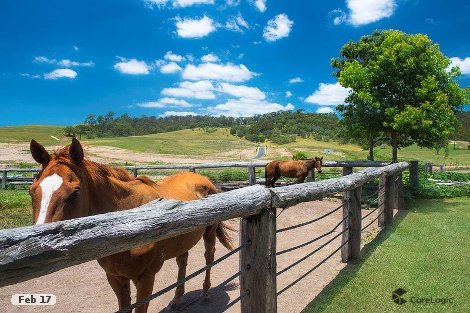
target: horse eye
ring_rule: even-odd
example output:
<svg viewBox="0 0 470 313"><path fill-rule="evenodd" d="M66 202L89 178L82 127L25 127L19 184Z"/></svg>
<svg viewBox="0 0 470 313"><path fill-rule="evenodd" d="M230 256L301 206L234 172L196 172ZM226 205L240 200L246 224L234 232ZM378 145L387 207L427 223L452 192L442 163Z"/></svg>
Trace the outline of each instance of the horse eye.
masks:
<svg viewBox="0 0 470 313"><path fill-rule="evenodd" d="M76 189L74 189L74 190L69 196L67 199L67 201L72 201L78 198L80 194L80 189L78 188Z"/></svg>

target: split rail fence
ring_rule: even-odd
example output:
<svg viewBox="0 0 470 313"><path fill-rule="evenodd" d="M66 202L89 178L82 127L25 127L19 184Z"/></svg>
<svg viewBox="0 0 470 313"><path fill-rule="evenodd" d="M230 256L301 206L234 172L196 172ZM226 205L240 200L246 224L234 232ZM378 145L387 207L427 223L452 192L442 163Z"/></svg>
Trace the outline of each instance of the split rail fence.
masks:
<svg viewBox="0 0 470 313"><path fill-rule="evenodd" d="M418 184L418 165L415 160L366 169L352 174L353 166L365 165L360 162L335 163L343 168L344 177L273 188L267 188L256 185L213 195L200 200L185 202L173 200L154 201L134 209L33 226L4 230L0 230L0 287L42 276L68 267L127 250L131 248L175 236L228 219L241 218L240 229L240 243L237 248L205 267L188 276L185 281L221 262L232 254L239 253L239 267L223 284L240 277L240 296L228 304L225 310L240 301L241 312L277 312L277 297L312 272L340 250L343 263L360 258L361 232L377 220L379 227L386 227L393 222L393 208L403 209L403 194L401 174L404 170L410 169L410 184ZM321 199L341 192L343 196L342 205L314 220L281 229L276 229L276 209L291 207L299 203ZM277 234L315 222L339 210L342 210L342 218L333 229L318 237L291 248L276 252ZM276 278L340 237L341 245L300 277L281 290L277 289ZM337 234L311 252L278 272L276 256L310 244L333 233ZM378 178L380 182L376 192L378 207L361 217L361 193L363 185ZM126 312L157 297L184 282L179 281L121 311ZM362 227L362 221L376 211L378 216ZM341 225L341 232L336 231Z"/></svg>

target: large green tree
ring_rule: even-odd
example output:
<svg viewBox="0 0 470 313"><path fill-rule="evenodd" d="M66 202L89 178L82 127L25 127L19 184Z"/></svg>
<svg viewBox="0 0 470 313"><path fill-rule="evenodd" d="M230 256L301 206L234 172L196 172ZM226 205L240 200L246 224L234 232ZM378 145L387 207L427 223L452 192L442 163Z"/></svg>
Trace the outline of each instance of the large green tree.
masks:
<svg viewBox="0 0 470 313"><path fill-rule="evenodd" d="M358 136L373 138L385 136L392 146L392 161L397 162L397 149L415 143L422 147L433 148L440 145L450 137L456 126L455 114L468 99L469 89L461 89L455 79L460 73L458 68L449 69L450 61L440 50L438 45L434 43L424 34L411 35L395 30L384 30L362 37L358 42L349 42L342 47L339 58L332 59L332 65L336 70L335 74L342 86L352 89L344 104L338 108L342 112L344 121L350 132L357 132Z"/></svg>

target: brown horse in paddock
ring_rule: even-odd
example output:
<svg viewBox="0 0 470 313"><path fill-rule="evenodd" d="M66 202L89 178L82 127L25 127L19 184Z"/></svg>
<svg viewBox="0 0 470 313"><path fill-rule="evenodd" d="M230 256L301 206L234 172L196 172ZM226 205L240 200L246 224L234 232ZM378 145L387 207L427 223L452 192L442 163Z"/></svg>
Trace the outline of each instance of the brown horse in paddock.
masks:
<svg viewBox="0 0 470 313"><path fill-rule="evenodd" d="M282 176L293 178L297 178L296 183L303 183L308 174L309 171L316 168L319 173L321 173L322 162L323 158L316 157L312 159L289 161L272 161L268 163L265 167L265 186L274 187L275 182Z"/></svg>
<svg viewBox="0 0 470 313"><path fill-rule="evenodd" d="M206 177L190 172L181 173L166 178L157 183L144 176L134 177L123 169L117 169L85 159L82 146L74 137L71 145L56 151L51 155L36 141L32 140L30 146L33 158L41 165L41 169L30 188L30 194L32 198L33 216L35 223L39 224L134 208L158 198L166 198L186 201L199 199L219 191ZM227 249L232 249L230 238L227 233L227 227L222 223L217 223L210 226L171 238L98 259L99 264L106 271L107 279L118 299L119 308L122 309L131 304L130 281L132 280L136 287L138 301L152 293L156 273L160 270L165 260L175 258L178 265L178 281L185 278L188 252L200 239L204 238L206 265L214 260L216 237ZM174 298L170 304L177 304L184 292L184 285L176 288ZM209 268L206 273L202 291L207 292L211 285ZM136 308L135 312L147 312L148 304Z"/></svg>

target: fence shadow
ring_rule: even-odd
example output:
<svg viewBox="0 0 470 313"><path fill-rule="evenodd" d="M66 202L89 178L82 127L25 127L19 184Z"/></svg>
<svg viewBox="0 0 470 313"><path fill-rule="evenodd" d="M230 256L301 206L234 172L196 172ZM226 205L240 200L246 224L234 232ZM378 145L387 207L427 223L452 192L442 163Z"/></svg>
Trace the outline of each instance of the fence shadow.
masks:
<svg viewBox="0 0 470 313"><path fill-rule="evenodd" d="M183 295L179 304L175 307L168 307L160 311L160 313L173 313L180 312L203 313L209 312L214 313L223 312L231 300L228 292L236 289L239 287L238 283L227 283L229 284L215 287L209 290L208 294L202 297L202 289L191 291Z"/></svg>
<svg viewBox="0 0 470 313"><path fill-rule="evenodd" d="M388 228L384 229L369 243L365 245L361 251L361 260L352 261L345 266L338 274L316 297L302 312L320 312L330 304L337 294L341 293L343 288L354 278L365 262L383 242L387 240L396 230L401 221L408 215L409 211L407 210L402 210L396 214L392 224Z"/></svg>

